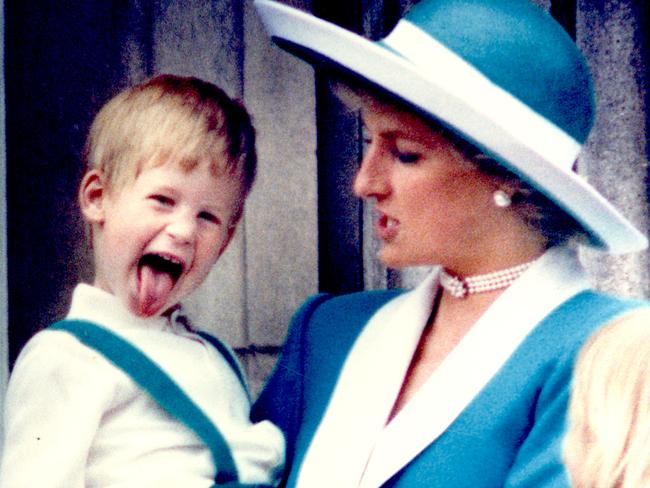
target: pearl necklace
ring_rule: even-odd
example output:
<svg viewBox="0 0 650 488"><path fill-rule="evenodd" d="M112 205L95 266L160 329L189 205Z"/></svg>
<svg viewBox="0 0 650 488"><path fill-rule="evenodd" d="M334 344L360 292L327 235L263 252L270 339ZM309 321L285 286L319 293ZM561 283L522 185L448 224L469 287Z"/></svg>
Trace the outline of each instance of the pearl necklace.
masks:
<svg viewBox="0 0 650 488"><path fill-rule="evenodd" d="M440 274L440 285L455 298L465 298L470 294L487 292L502 289L507 287L526 271L534 261L530 261L510 268L481 275L466 277L465 278L453 275L443 269Z"/></svg>

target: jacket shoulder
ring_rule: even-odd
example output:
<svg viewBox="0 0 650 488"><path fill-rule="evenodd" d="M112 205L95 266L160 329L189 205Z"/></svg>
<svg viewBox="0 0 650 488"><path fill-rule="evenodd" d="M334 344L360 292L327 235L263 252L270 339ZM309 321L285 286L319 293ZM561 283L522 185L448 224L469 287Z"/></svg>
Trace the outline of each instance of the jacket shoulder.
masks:
<svg viewBox="0 0 650 488"><path fill-rule="evenodd" d="M376 312L384 305L405 292L400 289L378 290L359 292L336 296L328 295L322 297L308 318L310 331L324 328L328 329L328 335L341 333L346 334L353 331L359 332ZM313 304L313 297L302 306Z"/></svg>

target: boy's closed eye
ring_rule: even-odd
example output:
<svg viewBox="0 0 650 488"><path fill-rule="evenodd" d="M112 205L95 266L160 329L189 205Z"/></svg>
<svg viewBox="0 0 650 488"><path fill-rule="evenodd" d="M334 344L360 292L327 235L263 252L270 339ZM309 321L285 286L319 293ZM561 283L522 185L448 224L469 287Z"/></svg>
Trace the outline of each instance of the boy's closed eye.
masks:
<svg viewBox="0 0 650 488"><path fill-rule="evenodd" d="M151 194L148 198L153 201L155 205L166 208L171 208L176 204L175 199L171 197L163 194ZM205 210L200 212L196 215L199 219L208 223L216 225L222 225L222 220L217 215L210 211Z"/></svg>
<svg viewBox="0 0 650 488"><path fill-rule="evenodd" d="M199 218L209 223L217 225L221 225L221 219L212 213L210 212L204 211L199 213Z"/></svg>
<svg viewBox="0 0 650 488"><path fill-rule="evenodd" d="M172 206L174 205L174 201L172 198L162 194L154 194L149 197L149 198L155 202L161 205L166 206Z"/></svg>

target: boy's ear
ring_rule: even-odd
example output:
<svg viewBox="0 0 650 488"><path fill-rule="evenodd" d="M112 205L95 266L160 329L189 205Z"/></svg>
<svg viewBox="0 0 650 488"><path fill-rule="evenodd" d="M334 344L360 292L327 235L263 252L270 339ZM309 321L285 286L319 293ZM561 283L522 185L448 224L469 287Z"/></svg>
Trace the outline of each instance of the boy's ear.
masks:
<svg viewBox="0 0 650 488"><path fill-rule="evenodd" d="M104 211L104 199L106 195L106 191L104 181L104 176L101 171L94 169L86 173L81 182L78 196L81 211L85 220L90 224L102 224L105 218Z"/></svg>

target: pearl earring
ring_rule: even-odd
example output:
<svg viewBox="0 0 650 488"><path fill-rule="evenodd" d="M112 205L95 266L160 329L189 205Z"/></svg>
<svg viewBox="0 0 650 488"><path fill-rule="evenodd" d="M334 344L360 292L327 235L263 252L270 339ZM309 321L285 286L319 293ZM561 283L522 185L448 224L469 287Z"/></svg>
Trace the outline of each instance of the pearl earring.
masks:
<svg viewBox="0 0 650 488"><path fill-rule="evenodd" d="M496 206L500 208L505 208L510 206L512 202L510 197L505 191L501 190L496 190L493 194L493 199Z"/></svg>

